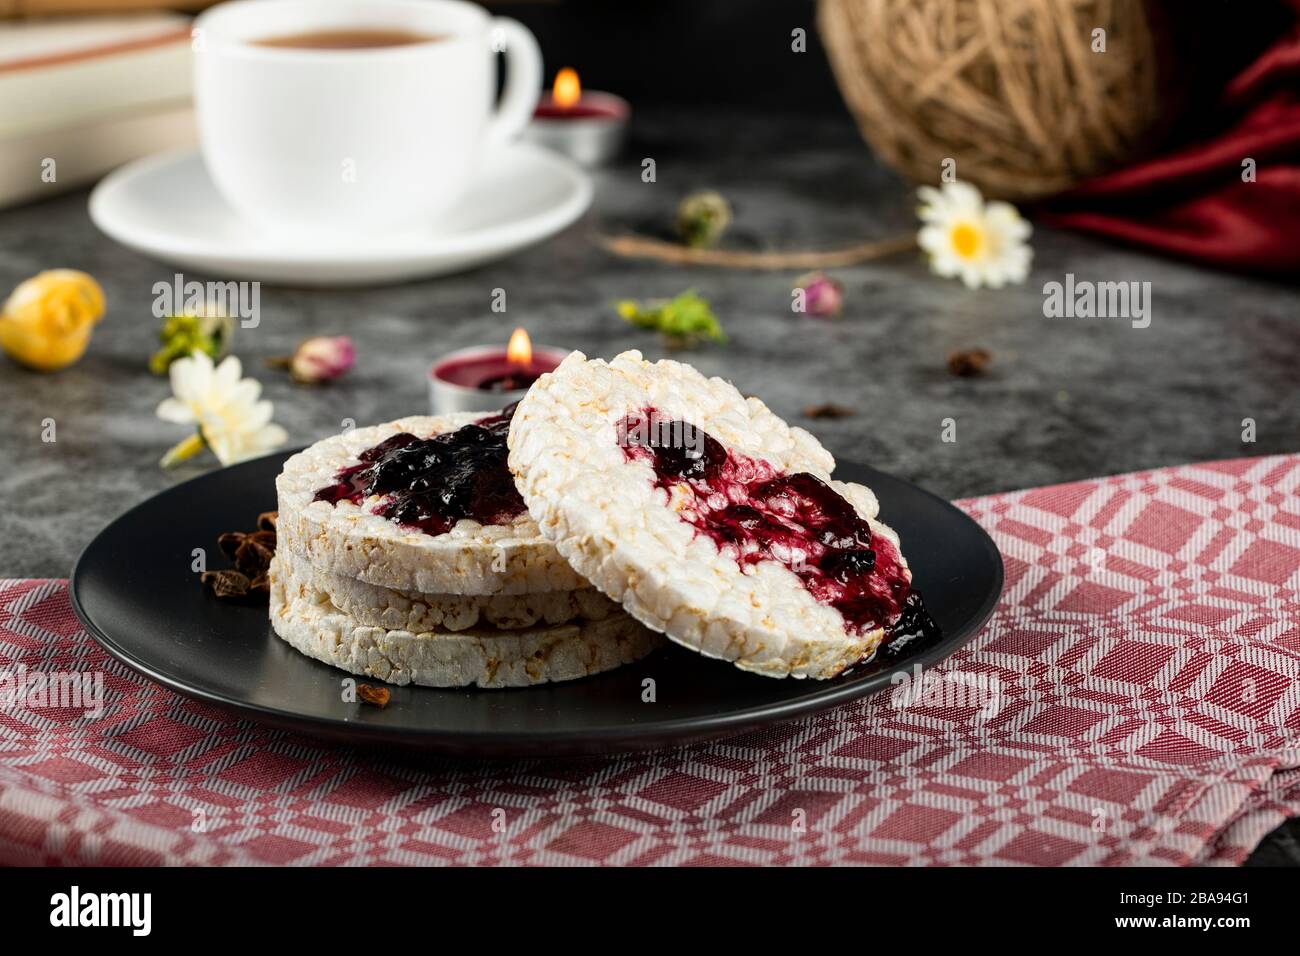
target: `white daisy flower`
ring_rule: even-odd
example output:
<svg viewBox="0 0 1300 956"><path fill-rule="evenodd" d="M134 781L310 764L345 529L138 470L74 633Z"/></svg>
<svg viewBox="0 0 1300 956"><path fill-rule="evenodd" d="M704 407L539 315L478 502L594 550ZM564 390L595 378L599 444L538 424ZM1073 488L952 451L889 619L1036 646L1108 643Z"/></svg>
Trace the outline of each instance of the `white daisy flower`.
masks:
<svg viewBox="0 0 1300 956"><path fill-rule="evenodd" d="M977 187L963 182L944 183L941 190L924 185L917 190L921 203L918 213L924 224L918 234L918 245L929 255L932 271L943 277L960 277L966 286L973 289L985 285L998 289L1008 282L1020 283L1026 279L1032 258L1032 250L1026 243L1033 229L1011 204L1001 201L985 202Z"/></svg>
<svg viewBox="0 0 1300 956"><path fill-rule="evenodd" d="M172 363L168 371L174 396L161 402L157 409L157 416L167 422L197 425L196 433L172 448L161 460L162 467L169 467L198 453L205 446L210 448L223 465L233 464L272 450L284 444L288 436L283 428L270 422L274 408L270 401L260 400L261 386L256 380L242 378L242 367L237 357L229 356L215 367L210 357L200 351Z"/></svg>

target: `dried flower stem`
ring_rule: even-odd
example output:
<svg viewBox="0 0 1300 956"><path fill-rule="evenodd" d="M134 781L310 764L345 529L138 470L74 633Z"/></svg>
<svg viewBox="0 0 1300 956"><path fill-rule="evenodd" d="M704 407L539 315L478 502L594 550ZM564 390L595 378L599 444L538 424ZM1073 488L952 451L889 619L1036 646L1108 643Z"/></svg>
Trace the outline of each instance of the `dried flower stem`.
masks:
<svg viewBox="0 0 1300 956"><path fill-rule="evenodd" d="M599 241L610 253L629 258L645 258L682 265L701 265L740 269L773 271L801 269L807 270L844 267L900 253L916 248L916 237L912 235L863 242L837 250L789 251L772 251L754 252L738 250L707 248L694 248L646 236L629 234L620 236L600 236Z"/></svg>
<svg viewBox="0 0 1300 956"><path fill-rule="evenodd" d="M203 451L206 445L201 432L198 431L182 440L168 450L159 463L164 468L170 468L193 457Z"/></svg>

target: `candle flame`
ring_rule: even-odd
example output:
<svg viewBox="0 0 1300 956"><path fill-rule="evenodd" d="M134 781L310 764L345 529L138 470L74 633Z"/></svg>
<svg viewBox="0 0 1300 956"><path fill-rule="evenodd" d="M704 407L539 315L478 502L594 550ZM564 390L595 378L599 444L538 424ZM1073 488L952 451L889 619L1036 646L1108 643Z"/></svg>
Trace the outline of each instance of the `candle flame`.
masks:
<svg viewBox="0 0 1300 956"><path fill-rule="evenodd" d="M531 365L533 352L530 337L524 328L520 327L515 329L509 340L507 348L507 360L513 366L526 368Z"/></svg>
<svg viewBox="0 0 1300 956"><path fill-rule="evenodd" d="M555 104L561 108L567 109L577 104L581 96L581 87L578 74L573 68L565 67L558 72L554 82L552 94Z"/></svg>

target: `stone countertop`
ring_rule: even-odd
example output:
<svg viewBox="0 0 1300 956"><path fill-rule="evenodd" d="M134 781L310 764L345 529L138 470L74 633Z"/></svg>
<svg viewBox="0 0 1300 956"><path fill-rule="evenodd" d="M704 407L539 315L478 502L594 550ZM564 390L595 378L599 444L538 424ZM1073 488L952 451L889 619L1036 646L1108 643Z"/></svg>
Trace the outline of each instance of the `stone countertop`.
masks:
<svg viewBox="0 0 1300 956"><path fill-rule="evenodd" d="M308 443L340 428L342 421L375 422L426 410L425 372L434 356L471 343L504 342L513 326L526 325L535 339L607 357L634 346L653 358L667 354L655 337L617 320L610 303L622 297L666 297L692 286L712 301L732 341L687 355L704 373L724 375L786 417L809 426L837 456L869 462L952 498L1194 461L1295 450L1300 330L1296 289L1268 281L1217 273L1041 227L1034 236L1035 264L1029 282L1013 289L968 291L958 282L934 278L913 253L834 272L845 285L846 314L836 322L793 315L789 304L794 274L694 269L612 257L592 241L596 230L663 230L682 194L707 185L724 191L737 211L730 242L751 247L815 248L914 230L914 196L870 157L848 120L786 121L702 115L691 121L696 147L682 147L677 123L641 118L622 164L599 172L593 209L584 220L546 244L462 275L373 289L317 290L263 286L259 327L239 330L234 347L248 371L262 381L294 443ZM110 308L83 361L61 374L37 375L0 358L0 449L20 464L1 471L0 574L64 575L97 527L153 492L212 467L206 456L166 474L155 463L184 430L157 420L152 411L170 389L144 366L155 344L154 285L177 272L114 244L92 227L82 191L0 213L0 288L7 289L40 270L60 266L85 269L104 284ZM1153 301L1150 328L1137 329L1123 319L1046 319L1042 284L1069 274L1101 281L1150 281ZM312 333L348 333L357 343L359 362L353 374L330 388L302 389L263 364ZM983 378L955 379L944 367L950 349L981 345L993 351L992 369ZM857 409L851 418L806 422L802 407L829 400ZM657 183L641 182L640 157L656 159ZM1258 441L1242 443L1242 419L1256 420ZM956 420L956 443L940 440L944 418ZM57 422L57 442L40 441L45 418ZM505 289L507 312L492 312L493 289Z"/></svg>
<svg viewBox="0 0 1300 956"><path fill-rule="evenodd" d="M615 318L614 299L668 297L691 287L711 300L732 341L688 353L687 360L763 398L778 414L808 427L839 457L865 461L952 498L1194 461L1296 451L1300 345L1296 288L1268 281L1220 273L1040 227L1033 238L1035 261L1028 283L1005 290L967 291L959 282L932 277L915 253L834 271L845 287L846 314L836 322L795 315L789 309L794 272L760 273L682 267L611 257L592 240L597 231L664 231L679 198L695 188L716 187L731 199L737 216L728 243L755 248L818 248L914 231L914 195L871 157L848 119L675 113L657 116L642 110L622 162L597 173L594 208L581 222L542 246L464 274L382 288L326 290L262 286L260 326L238 331L234 346L247 371L261 380L294 444L304 444L340 429L345 420L376 423L427 409L425 373L434 356L468 344L505 341L513 326L525 325L536 340L607 357L633 347L654 358L667 354L654 337ZM154 283L171 282L177 270L130 252L101 235L89 221L84 190L0 212L0 287L6 290L45 268L85 269L103 283L110 308L83 361L61 374L37 375L0 358L0 449L9 465L0 472L0 575L66 577L79 551L103 524L153 493L215 465L207 455L165 474L156 460L184 431L153 416L169 385L146 370L155 342ZM1042 286L1069 273L1080 279L1151 282L1152 322L1140 330L1124 319L1047 319ZM360 355L354 373L327 389L298 387L263 363L314 333L348 333ZM944 368L948 351L975 345L993 351L992 370L981 378L957 379ZM853 417L810 422L800 417L803 406L831 401L856 409ZM640 179L643 157L655 158L657 182ZM1258 441L1242 442L1244 418L1255 419ZM491 311L495 289L506 290L506 314ZM43 420L56 421L57 442L42 442ZM941 441L942 421L956 422L956 443Z"/></svg>

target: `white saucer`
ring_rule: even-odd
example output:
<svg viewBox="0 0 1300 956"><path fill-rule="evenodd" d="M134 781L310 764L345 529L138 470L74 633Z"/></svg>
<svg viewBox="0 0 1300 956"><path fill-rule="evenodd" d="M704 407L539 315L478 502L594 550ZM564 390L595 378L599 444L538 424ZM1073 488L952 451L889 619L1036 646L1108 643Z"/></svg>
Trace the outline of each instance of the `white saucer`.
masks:
<svg viewBox="0 0 1300 956"><path fill-rule="evenodd" d="M89 203L90 218L104 233L135 251L177 266L220 277L316 285L338 285L386 282L447 274L501 258L555 234L579 218L591 203L592 187L588 175L567 159L528 143L517 143L493 153L466 195L433 228L312 248L265 232L238 217L217 192L197 151L171 152L135 161L109 174L92 192Z"/></svg>

